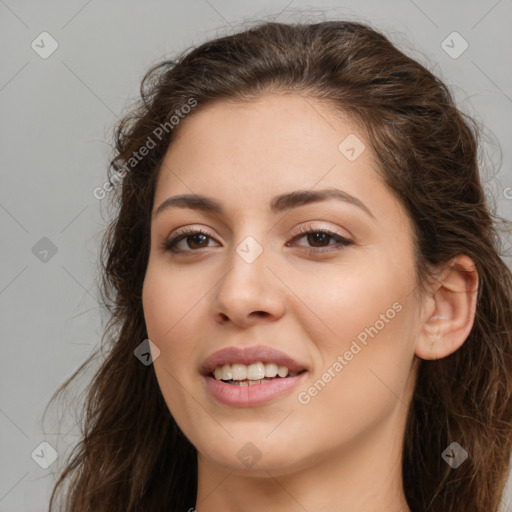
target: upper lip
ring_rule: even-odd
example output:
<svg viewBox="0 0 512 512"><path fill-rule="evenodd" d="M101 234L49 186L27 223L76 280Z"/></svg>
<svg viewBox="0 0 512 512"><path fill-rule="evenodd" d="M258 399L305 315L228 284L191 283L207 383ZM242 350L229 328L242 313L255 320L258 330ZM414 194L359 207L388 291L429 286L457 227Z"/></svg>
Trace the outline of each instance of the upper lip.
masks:
<svg viewBox="0 0 512 512"><path fill-rule="evenodd" d="M209 375L219 366L227 364L243 364L248 365L259 362L266 363L274 363L278 365L287 367L290 372L299 372L307 369L305 365L298 362L283 352L267 346L258 345L244 348L233 346L227 347L216 352L203 361L200 371L202 375Z"/></svg>

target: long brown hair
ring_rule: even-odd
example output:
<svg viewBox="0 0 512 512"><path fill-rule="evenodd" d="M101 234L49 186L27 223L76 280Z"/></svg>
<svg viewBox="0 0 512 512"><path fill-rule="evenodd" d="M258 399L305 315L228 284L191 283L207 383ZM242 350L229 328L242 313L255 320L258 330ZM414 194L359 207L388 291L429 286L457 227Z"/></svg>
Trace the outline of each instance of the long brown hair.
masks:
<svg viewBox="0 0 512 512"><path fill-rule="evenodd" d="M295 94L321 101L336 111L347 114L360 125L379 162L379 172L413 219L419 284L432 276L432 269L463 253L473 260L479 275L478 303L473 329L460 349L441 360L421 360L403 446L403 483L406 499L413 512L497 512L508 473L512 439L512 275L503 259L498 218L488 203L480 180L477 156L480 130L471 117L458 110L447 86L422 65L396 48L385 36L363 23L340 21L287 24L262 21L233 35L217 37L174 59L165 60L148 71L141 84L141 100L116 127L114 156L110 163L109 180L116 186L108 192L116 213L106 231L101 246L101 295L110 317L104 333L109 351L88 387L80 438L51 494L50 512L58 490L65 490L65 509L74 512L125 512L167 510L184 511L195 506L197 483L197 452L177 426L164 401L153 370L134 356L134 350L147 338L141 296L150 245L150 223L156 180L165 154L179 127L170 116L184 117L187 104L190 116L215 100L251 101L266 93ZM468 458L455 470L440 455L454 440L468 452ZM50 402L88 365L93 355L57 391ZM144 145L150 149L143 158L133 157Z"/></svg>

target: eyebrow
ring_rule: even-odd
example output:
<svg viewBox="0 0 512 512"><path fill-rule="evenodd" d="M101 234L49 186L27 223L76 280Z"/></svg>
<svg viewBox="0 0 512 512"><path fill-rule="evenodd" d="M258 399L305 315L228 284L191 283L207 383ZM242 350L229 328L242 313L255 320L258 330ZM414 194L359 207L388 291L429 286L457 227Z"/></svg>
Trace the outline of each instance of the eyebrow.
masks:
<svg viewBox="0 0 512 512"><path fill-rule="evenodd" d="M362 201L346 192L333 188L319 190L299 190L282 194L274 197L270 203L270 208L271 212L276 213L287 211L301 206L331 199L339 200L358 207L375 219L374 215ZM223 207L218 201L213 198L201 195L193 194L185 194L170 197L161 203L152 216L155 217L165 210L172 207L187 208L209 212L221 215L224 213Z"/></svg>

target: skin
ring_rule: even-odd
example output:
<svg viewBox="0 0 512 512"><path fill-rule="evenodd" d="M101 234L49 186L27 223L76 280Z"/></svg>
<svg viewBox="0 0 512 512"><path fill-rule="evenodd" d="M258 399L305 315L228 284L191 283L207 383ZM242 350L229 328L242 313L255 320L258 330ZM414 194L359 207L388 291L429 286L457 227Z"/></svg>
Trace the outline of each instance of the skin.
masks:
<svg viewBox="0 0 512 512"><path fill-rule="evenodd" d="M377 163L368 143L352 121L308 97L268 95L244 105L220 101L188 116L182 123L164 159L157 184L153 211L171 195L195 193L213 197L223 205L224 215L185 208L171 207L152 218L150 255L143 290L143 304L148 336L161 352L153 364L163 396L179 426L198 451L198 493L195 508L200 512L227 511L353 511L409 512L402 487L401 454L407 411L412 397L419 359L445 357L461 346L470 331L474 317L477 276L470 258L459 256L422 295L419 290L414 266L412 224L405 210L375 171ZM310 368L300 387L271 402L252 407L233 407L216 402L207 390L198 369L205 358L230 345L247 346L272 345ZM315 190L333 187L359 198L374 216L354 205L333 199L304 205L282 213L271 213L268 202L276 195L300 189ZM401 308L355 356L306 404L298 402L298 394L308 390L350 348L353 341L398 302ZM182 226L206 229L209 239L184 238L177 246L187 253L173 254L162 246ZM248 235L257 240L264 252L249 264L235 250ZM367 148L352 162L337 147L350 134L355 134ZM353 242L345 247L329 237L319 242L297 230L307 225L315 231L327 229ZM243 464L236 453L249 442L261 457L251 468ZM326 247L329 252L308 255L307 248Z"/></svg>

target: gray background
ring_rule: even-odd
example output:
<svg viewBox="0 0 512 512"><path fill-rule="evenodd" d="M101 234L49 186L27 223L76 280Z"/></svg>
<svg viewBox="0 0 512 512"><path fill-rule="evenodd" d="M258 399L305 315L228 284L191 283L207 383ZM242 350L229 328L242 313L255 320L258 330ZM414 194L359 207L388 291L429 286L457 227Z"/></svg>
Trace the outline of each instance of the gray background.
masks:
<svg viewBox="0 0 512 512"><path fill-rule="evenodd" d="M77 439L71 418L42 419L42 412L53 392L99 344L105 317L96 299L98 246L107 218L104 204L93 196L93 190L105 183L113 125L128 107L128 99L137 97L141 78L148 67L164 57L228 31L253 18L296 22L301 11L329 19L349 19L368 22L385 33L400 47L435 72L454 90L459 106L486 126L482 155L490 164L483 173L487 189L503 217L512 218L511 128L512 110L512 63L511 0L429 1L414 0L321 2L308 3L286 0L253 0L249 3L224 0L192 0L188 2L55 1L51 2L0 0L0 87L2 186L0 193L0 221L3 237L0 276L0 305L2 313L2 339L0 413L0 512L45 510L60 458L45 470L30 455L46 440L61 456ZM58 49L45 60L30 45L45 30L58 42ZM444 50L441 43L456 30L470 46L456 59ZM448 40L452 53L461 49L461 39ZM510 497L502 501L511 510ZM45 39L45 52L50 48L49 39Z"/></svg>

